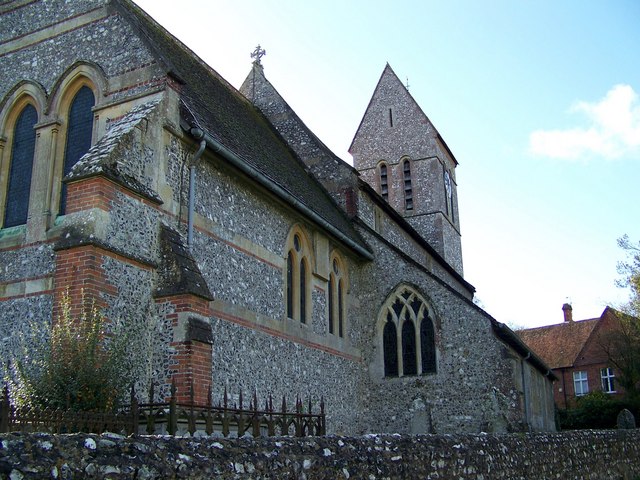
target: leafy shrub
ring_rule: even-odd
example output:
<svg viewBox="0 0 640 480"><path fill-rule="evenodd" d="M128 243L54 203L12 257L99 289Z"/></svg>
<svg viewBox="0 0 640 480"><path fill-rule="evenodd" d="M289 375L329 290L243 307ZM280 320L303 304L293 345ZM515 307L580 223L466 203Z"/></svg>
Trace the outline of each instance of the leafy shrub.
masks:
<svg viewBox="0 0 640 480"><path fill-rule="evenodd" d="M41 408L68 409L79 411L112 411L118 407L119 402L125 395L127 387L131 380L126 363L125 352L127 341L126 336L117 331L109 332L104 328L108 326L101 312L92 304L88 305L83 296L81 314L76 318L72 317L70 297L65 295L61 303L61 313L51 327L48 341L40 341L38 347L17 361L17 377L14 387L14 397L17 404Z"/></svg>
<svg viewBox="0 0 640 480"><path fill-rule="evenodd" d="M613 398L609 395L602 392L594 392L578 398L575 408L558 411L558 417L560 429L564 430L583 429L603 429L616 428L618 414L625 408L629 409L638 420L640 411L640 403L626 399L619 399Z"/></svg>

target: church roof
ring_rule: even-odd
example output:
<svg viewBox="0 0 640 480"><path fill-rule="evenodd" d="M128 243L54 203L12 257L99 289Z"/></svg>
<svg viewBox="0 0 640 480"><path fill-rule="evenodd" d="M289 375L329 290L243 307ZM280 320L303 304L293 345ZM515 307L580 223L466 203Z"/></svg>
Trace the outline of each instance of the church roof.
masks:
<svg viewBox="0 0 640 480"><path fill-rule="evenodd" d="M558 324L517 331L520 338L549 365L552 369L567 368L575 364L580 353L600 320L600 318L596 318L578 321L568 321Z"/></svg>
<svg viewBox="0 0 640 480"><path fill-rule="evenodd" d="M243 96L216 72L138 7L129 0L113 0L120 11L137 29L148 45L165 66L168 74L180 84L179 91L183 106L182 117L192 127L196 127L237 156L251 170L278 187L275 191L284 192L288 198L294 198L292 205L300 211L311 211L318 215L325 223L345 236L358 252L369 252L368 248L345 215L332 200L328 194L264 116Z"/></svg>

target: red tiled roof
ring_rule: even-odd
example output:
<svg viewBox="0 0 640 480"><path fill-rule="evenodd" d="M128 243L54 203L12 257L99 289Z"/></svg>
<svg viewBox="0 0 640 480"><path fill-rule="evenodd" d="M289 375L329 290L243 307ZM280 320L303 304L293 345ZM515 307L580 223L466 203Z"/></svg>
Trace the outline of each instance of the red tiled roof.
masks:
<svg viewBox="0 0 640 480"><path fill-rule="evenodd" d="M588 320L564 322L559 324L517 331L518 336L552 369L571 367L600 319L601 318L588 319Z"/></svg>

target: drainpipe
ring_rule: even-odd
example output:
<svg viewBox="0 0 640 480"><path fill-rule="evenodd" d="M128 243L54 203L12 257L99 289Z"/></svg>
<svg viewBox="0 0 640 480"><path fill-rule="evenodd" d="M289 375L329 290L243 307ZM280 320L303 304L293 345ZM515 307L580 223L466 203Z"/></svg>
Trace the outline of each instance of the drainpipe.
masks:
<svg viewBox="0 0 640 480"><path fill-rule="evenodd" d="M527 426L529 431L531 431L531 421L529 417L529 413L530 409L529 403L530 399L527 390L525 370L525 364L528 359L532 356L530 350L525 357L521 359L521 374L522 384L524 399L524 414Z"/></svg>
<svg viewBox="0 0 640 480"><path fill-rule="evenodd" d="M199 148L189 163L189 192L188 215L188 226L187 243L190 253L192 249L193 237L193 232L195 196L196 164L206 148L207 143L204 137L204 133L202 130L193 128L191 132L196 139L201 140Z"/></svg>
<svg viewBox="0 0 640 480"><path fill-rule="evenodd" d="M275 184L263 174L248 164L236 154L208 134L197 128L191 128L189 131L196 139L204 141L209 148L214 152L222 156L234 166L272 192L306 215L356 252L368 260L373 260L373 254L352 240L342 232L297 199L283 188Z"/></svg>

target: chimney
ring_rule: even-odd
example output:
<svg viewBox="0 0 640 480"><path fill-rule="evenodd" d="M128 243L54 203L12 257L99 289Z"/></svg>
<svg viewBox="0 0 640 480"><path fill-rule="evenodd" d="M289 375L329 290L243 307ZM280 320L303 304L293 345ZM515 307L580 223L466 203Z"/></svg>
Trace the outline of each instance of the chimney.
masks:
<svg viewBox="0 0 640 480"><path fill-rule="evenodd" d="M571 322L573 321L572 314L572 306L568 303L564 303L566 304L563 304L562 308L564 315L564 322Z"/></svg>

